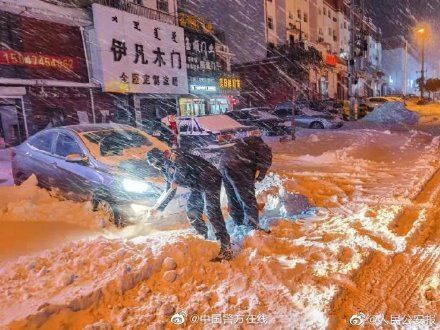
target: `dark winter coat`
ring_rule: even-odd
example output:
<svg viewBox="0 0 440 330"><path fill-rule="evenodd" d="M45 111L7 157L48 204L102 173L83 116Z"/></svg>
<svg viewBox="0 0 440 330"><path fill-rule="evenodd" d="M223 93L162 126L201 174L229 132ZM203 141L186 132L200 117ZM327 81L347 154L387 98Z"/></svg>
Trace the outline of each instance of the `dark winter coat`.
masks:
<svg viewBox="0 0 440 330"><path fill-rule="evenodd" d="M220 190L222 177L216 167L201 157L180 151L173 151L173 152L170 158L165 160L162 172L166 179L166 190L170 189L172 183L182 187L188 188L193 191L208 192L212 189L216 189ZM163 210L174 196L175 192L169 196L159 208L159 210Z"/></svg>
<svg viewBox="0 0 440 330"><path fill-rule="evenodd" d="M272 149L263 141L261 137L248 137L241 140L232 147L227 149L223 152L220 164L220 168L221 170L226 168L238 171L245 168L250 169L254 172L259 171L260 173L260 179L264 178L272 163Z"/></svg>

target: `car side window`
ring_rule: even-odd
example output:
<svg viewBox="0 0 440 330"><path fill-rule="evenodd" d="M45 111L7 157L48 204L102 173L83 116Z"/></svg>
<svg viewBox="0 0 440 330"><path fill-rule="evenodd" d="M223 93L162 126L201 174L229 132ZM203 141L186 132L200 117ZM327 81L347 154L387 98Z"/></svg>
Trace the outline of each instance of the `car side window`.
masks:
<svg viewBox="0 0 440 330"><path fill-rule="evenodd" d="M282 117L285 117L289 115L289 112L290 112L291 115L291 110L289 111L289 109L285 108L280 108L274 111L275 115Z"/></svg>
<svg viewBox="0 0 440 330"><path fill-rule="evenodd" d="M252 117L250 115L249 112L245 111L240 111L238 112L237 112L239 119L248 119Z"/></svg>
<svg viewBox="0 0 440 330"><path fill-rule="evenodd" d="M58 137L55 149L55 154L62 157L66 157L71 154L83 154L83 151L79 145L75 140L74 138L66 134L60 134Z"/></svg>
<svg viewBox="0 0 440 330"><path fill-rule="evenodd" d="M52 144L53 140L55 137L55 132L43 132L31 138L28 143L33 147L41 151L51 153L52 149Z"/></svg>

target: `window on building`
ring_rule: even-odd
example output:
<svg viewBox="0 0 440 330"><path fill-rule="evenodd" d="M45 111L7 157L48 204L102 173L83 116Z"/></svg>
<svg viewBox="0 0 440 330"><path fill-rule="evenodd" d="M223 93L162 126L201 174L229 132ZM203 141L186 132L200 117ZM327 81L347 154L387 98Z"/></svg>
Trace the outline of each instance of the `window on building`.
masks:
<svg viewBox="0 0 440 330"><path fill-rule="evenodd" d="M301 10L298 9L297 11L297 15L298 19L301 19L302 18L301 14Z"/></svg>
<svg viewBox="0 0 440 330"><path fill-rule="evenodd" d="M289 36L289 43L292 45L294 45L295 41L294 37L291 33Z"/></svg>
<svg viewBox="0 0 440 330"><path fill-rule="evenodd" d="M168 14L169 10L168 0L157 0L157 9L160 11L167 12Z"/></svg>
<svg viewBox="0 0 440 330"><path fill-rule="evenodd" d="M326 13L328 14L328 18L331 18L331 14L330 10Z"/></svg>
<svg viewBox="0 0 440 330"><path fill-rule="evenodd" d="M332 30L329 26L328 31L328 35L331 36L332 34Z"/></svg>
<svg viewBox="0 0 440 330"><path fill-rule="evenodd" d="M323 30L320 26L319 30L319 34L322 35L323 35Z"/></svg>
<svg viewBox="0 0 440 330"><path fill-rule="evenodd" d="M304 17L303 18L304 22L306 22L307 24L308 20L308 14L306 13L304 13Z"/></svg>
<svg viewBox="0 0 440 330"><path fill-rule="evenodd" d="M323 9L323 14L326 15L327 13L325 6Z"/></svg>
<svg viewBox="0 0 440 330"><path fill-rule="evenodd" d="M267 20L267 25L269 29L273 29L273 19L272 17L268 17Z"/></svg>
<svg viewBox="0 0 440 330"><path fill-rule="evenodd" d="M293 19L294 17L293 13L289 11L289 19Z"/></svg>
<svg viewBox="0 0 440 330"><path fill-rule="evenodd" d="M344 21L344 29L348 28L347 27L347 22Z"/></svg>
<svg viewBox="0 0 440 330"><path fill-rule="evenodd" d="M143 0L136 0L133 2L139 5L143 5Z"/></svg>

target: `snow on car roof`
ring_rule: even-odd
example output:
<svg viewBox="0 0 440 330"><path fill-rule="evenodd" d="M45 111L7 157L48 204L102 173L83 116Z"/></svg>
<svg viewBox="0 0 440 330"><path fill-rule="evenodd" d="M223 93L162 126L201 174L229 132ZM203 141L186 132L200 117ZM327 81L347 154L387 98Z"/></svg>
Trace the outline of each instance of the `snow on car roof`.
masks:
<svg viewBox="0 0 440 330"><path fill-rule="evenodd" d="M212 115L210 116L206 116L196 117L196 120L201 127L206 130L213 131L211 132L220 131L241 128L246 127L233 119L226 115Z"/></svg>

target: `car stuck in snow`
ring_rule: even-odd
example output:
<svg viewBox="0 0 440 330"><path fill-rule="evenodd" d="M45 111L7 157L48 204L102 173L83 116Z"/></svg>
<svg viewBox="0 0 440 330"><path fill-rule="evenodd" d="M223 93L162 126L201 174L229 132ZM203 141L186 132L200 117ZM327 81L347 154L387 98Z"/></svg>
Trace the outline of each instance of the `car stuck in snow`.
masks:
<svg viewBox="0 0 440 330"><path fill-rule="evenodd" d="M130 126L111 124L88 124L61 127L44 130L36 134L20 145L14 148L12 152L12 170L15 183L19 185L32 175L36 176L39 185L47 189L59 191L61 195L73 200L82 201L88 200L92 201L94 209L104 212L110 221L118 225L134 220L144 215L155 202L163 187L163 180L157 171L150 167L145 160L146 153L154 147L164 151L168 149L167 145L152 136Z"/></svg>

